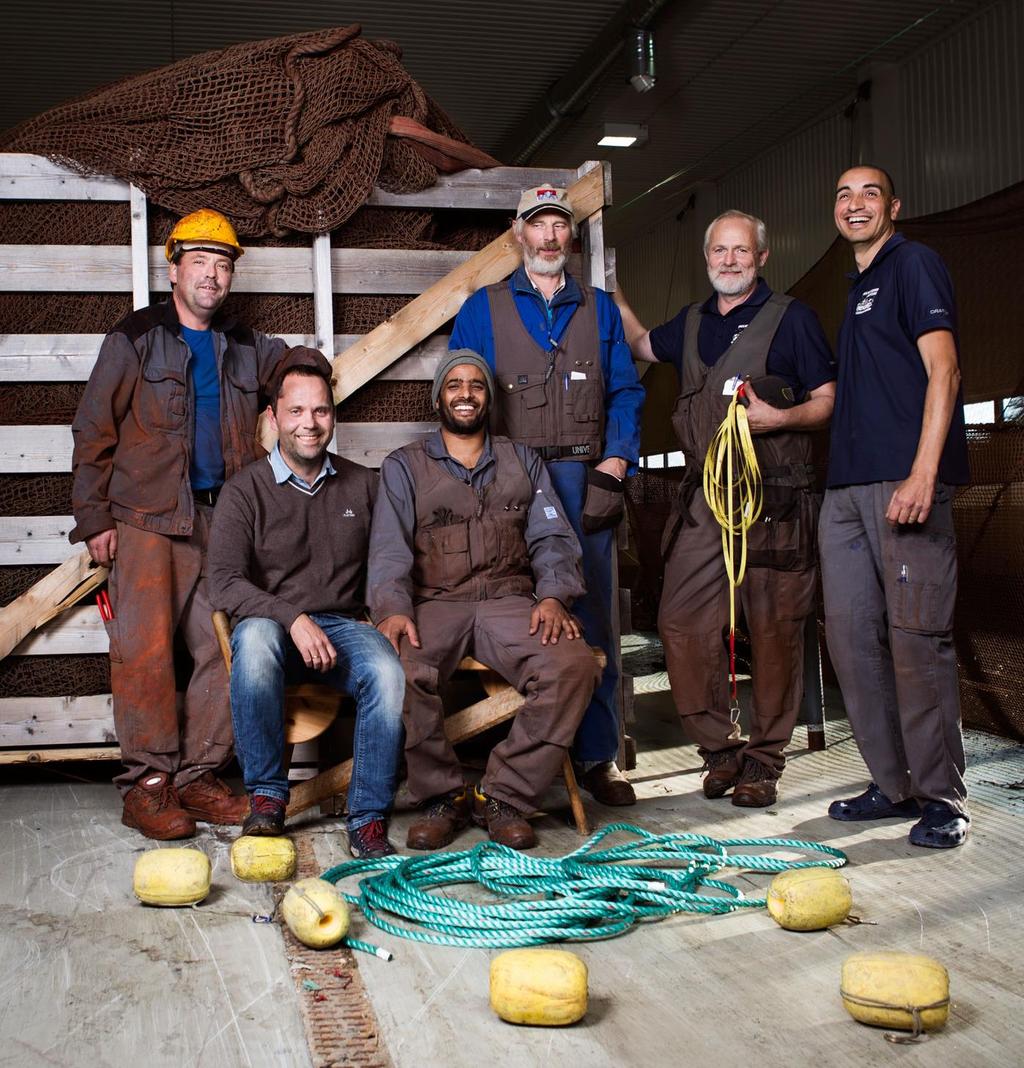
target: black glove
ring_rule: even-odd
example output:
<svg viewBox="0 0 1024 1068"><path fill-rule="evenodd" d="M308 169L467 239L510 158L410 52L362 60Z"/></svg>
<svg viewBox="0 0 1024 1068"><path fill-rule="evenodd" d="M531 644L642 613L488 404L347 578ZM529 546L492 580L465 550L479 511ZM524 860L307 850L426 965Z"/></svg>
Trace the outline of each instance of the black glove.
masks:
<svg viewBox="0 0 1024 1068"><path fill-rule="evenodd" d="M588 472L588 484L581 523L584 533L591 534L615 527L622 520L624 513L624 482L609 474L590 468Z"/></svg>

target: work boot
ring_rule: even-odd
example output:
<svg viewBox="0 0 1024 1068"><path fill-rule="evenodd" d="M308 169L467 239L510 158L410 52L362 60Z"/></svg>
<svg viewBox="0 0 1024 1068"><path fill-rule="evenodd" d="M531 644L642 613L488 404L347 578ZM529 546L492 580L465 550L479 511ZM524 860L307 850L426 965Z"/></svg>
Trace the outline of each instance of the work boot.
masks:
<svg viewBox="0 0 1024 1068"><path fill-rule="evenodd" d="M171 840L192 837L196 830L195 820L181 807L178 795L168 775L162 772L154 772L141 779L124 795L122 821L124 825L137 829L146 837L158 840Z"/></svg>
<svg viewBox="0 0 1024 1068"><path fill-rule="evenodd" d="M636 796L633 786L618 768L614 760L599 763L585 771L577 770L577 778L580 786L587 790L598 802L610 806L628 806L636 803Z"/></svg>
<svg viewBox="0 0 1024 1068"><path fill-rule="evenodd" d="M194 780L178 789L178 795L183 809L195 819L215 824L232 825L240 825L250 809L248 798L243 795L234 795L228 786L220 780L211 772L207 771Z"/></svg>
<svg viewBox="0 0 1024 1068"><path fill-rule="evenodd" d="M776 802L777 794L777 777L774 771L765 764L745 756L742 772L732 794L732 805L742 807L768 807Z"/></svg>
<svg viewBox="0 0 1024 1068"><path fill-rule="evenodd" d="M721 798L741 780L741 750L732 747L732 749L710 752L706 752L704 756L705 761L704 770L708 771L703 781L703 791L706 798L711 799Z"/></svg>
<svg viewBox="0 0 1024 1068"><path fill-rule="evenodd" d="M408 828L406 845L408 849L423 850L436 850L451 843L458 832L470 823L470 803L467 788L436 797L426 803L422 815Z"/></svg>
<svg viewBox="0 0 1024 1068"><path fill-rule="evenodd" d="M478 826L486 827L490 840L516 850L525 850L536 846L536 835L522 812L506 802L474 790L473 819Z"/></svg>
<svg viewBox="0 0 1024 1068"><path fill-rule="evenodd" d="M286 805L284 801L275 797L255 793L251 798L251 810L242 824L242 835L267 836L278 836L283 834L286 814Z"/></svg>
<svg viewBox="0 0 1024 1068"><path fill-rule="evenodd" d="M388 836L388 828L385 820L378 818L356 828L349 828L348 832L350 853L353 857L363 859L371 859L394 855L396 851Z"/></svg>

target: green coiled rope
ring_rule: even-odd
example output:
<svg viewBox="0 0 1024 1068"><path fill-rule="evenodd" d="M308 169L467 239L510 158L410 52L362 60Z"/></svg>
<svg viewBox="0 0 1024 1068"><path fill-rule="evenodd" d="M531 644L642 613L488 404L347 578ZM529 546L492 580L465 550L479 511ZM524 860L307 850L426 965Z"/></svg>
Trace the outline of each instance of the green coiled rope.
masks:
<svg viewBox="0 0 1024 1068"><path fill-rule="evenodd" d="M571 940L595 940L618 936L638 922L681 912L716 914L765 905L765 897L747 898L739 888L714 877L725 868L775 873L793 868L844 866L848 858L839 850L819 843L783 838L717 840L703 835L682 833L655 835L631 824L617 823L604 828L567 856L551 858L535 857L486 841L468 850L350 861L327 870L321 878L335 884L366 872L377 872L359 881L358 894L342 893L375 926L396 936L426 943L477 948L508 948ZM478 904L449 895L445 888L477 883L499 900ZM785 849L817 854L813 859L794 860L734 851L749 848ZM631 841L597 849L605 838L619 832L633 836ZM388 917L396 917L414 926L403 926Z"/></svg>

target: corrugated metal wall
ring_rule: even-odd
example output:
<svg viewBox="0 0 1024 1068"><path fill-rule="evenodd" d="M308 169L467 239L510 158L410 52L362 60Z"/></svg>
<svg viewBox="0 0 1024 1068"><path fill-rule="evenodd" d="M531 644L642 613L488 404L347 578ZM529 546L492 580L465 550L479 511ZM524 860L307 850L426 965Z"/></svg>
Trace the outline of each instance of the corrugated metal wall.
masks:
<svg viewBox="0 0 1024 1068"><path fill-rule="evenodd" d="M734 207L762 216L768 225L771 251L765 274L772 287L784 291L812 266L834 240L831 182L850 162L874 157L874 145L900 143L894 163L905 219L953 208L1024 180L1024 77L1019 66L1024 50L1024 4L1019 0L1000 0L900 65L896 78L877 79L868 117L852 120L836 111L717 182L718 210ZM650 325L662 321L666 295L671 296L671 310L708 292L699 249L701 232L689 235L669 214L657 226L628 243L618 241L619 273L631 296L636 292L658 294L650 304L638 298L633 304ZM667 294L667 278L676 263L671 294ZM688 248L676 247L677 238L688 242Z"/></svg>
<svg viewBox="0 0 1024 1068"><path fill-rule="evenodd" d="M1020 66L1024 43L1024 5L1018 0L1002 0L937 43L912 57L899 71L904 145L904 214L909 217L945 210L979 199L1024 178L1024 77Z"/></svg>

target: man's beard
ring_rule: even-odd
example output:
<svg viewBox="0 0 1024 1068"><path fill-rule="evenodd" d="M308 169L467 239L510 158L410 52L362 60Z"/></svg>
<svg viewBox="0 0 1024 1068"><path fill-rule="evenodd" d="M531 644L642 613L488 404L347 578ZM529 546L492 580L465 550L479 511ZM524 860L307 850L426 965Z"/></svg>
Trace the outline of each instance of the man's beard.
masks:
<svg viewBox="0 0 1024 1068"><path fill-rule="evenodd" d="M539 275L556 276L561 274L567 261L567 254L563 252L553 260L547 260L541 257L539 252L524 246L523 251L524 263L529 273Z"/></svg>
<svg viewBox="0 0 1024 1068"><path fill-rule="evenodd" d="M708 277L715 291L722 296L737 296L752 288L756 283L757 275L756 270L751 272L743 271L734 274L720 275L715 271L708 269Z"/></svg>
<svg viewBox="0 0 1024 1068"><path fill-rule="evenodd" d="M485 425L488 418L488 409L481 406L472 422L458 422L451 413L447 405L441 404L438 409L440 421L443 428L454 435L469 436L478 433Z"/></svg>

